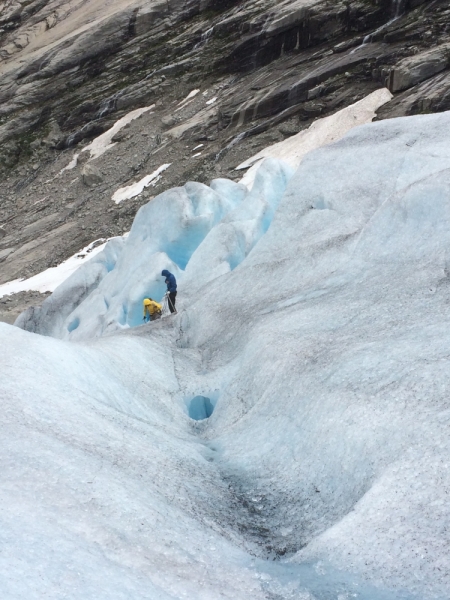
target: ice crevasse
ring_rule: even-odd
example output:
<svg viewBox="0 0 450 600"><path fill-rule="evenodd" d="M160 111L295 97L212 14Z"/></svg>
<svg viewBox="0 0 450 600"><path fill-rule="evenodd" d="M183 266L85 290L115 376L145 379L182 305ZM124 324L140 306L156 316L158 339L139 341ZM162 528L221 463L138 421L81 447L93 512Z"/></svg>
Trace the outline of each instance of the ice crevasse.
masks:
<svg viewBox="0 0 450 600"><path fill-rule="evenodd" d="M235 183L219 180L209 187L193 184L172 190L140 210L127 240L109 245L54 292L39 311L25 313L18 324L51 338L1 324L0 334L9 352L1 357L4 446L2 473L8 484L0 487L1 505L13 507L1 517L7 552L0 555L7 577L0 579L0 593L9 598L36 597L102 598L280 599L447 600L450 594L449 531L449 383L450 113L381 121L355 129L340 141L308 154L295 174L274 159L263 164L251 193ZM161 268L172 270L180 281L180 314L157 323L136 327L142 294L162 295ZM215 410L203 422L190 420L187 399L212 398ZM20 577L25 563L29 577Z"/></svg>

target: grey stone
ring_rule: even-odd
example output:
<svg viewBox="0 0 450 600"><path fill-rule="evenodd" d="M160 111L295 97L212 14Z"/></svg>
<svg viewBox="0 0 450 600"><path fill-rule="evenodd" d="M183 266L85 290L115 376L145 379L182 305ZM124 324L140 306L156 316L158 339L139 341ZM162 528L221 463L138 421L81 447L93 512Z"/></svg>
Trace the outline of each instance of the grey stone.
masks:
<svg viewBox="0 0 450 600"><path fill-rule="evenodd" d="M58 124L55 120L50 125L50 130L48 135L43 141L43 143L51 148L56 148L61 141L64 137Z"/></svg>
<svg viewBox="0 0 450 600"><path fill-rule="evenodd" d="M393 93L405 90L439 73L448 67L450 60L450 43L416 55L405 59L400 62L390 71L388 87Z"/></svg>
<svg viewBox="0 0 450 600"><path fill-rule="evenodd" d="M0 262L6 259L10 254L14 252L15 248L11 247L13 248L8 248L1 250L0 251Z"/></svg>
<svg viewBox="0 0 450 600"><path fill-rule="evenodd" d="M87 186L90 187L97 185L103 181L103 177L97 167L87 162L83 167L81 175L83 183Z"/></svg>
<svg viewBox="0 0 450 600"><path fill-rule="evenodd" d="M164 128L168 128L172 127L176 124L176 120L174 116L172 115L167 115L161 119L161 122Z"/></svg>
<svg viewBox="0 0 450 600"><path fill-rule="evenodd" d="M77 163L78 166L82 166L86 164L90 158L90 152L88 151L82 151L78 154Z"/></svg>

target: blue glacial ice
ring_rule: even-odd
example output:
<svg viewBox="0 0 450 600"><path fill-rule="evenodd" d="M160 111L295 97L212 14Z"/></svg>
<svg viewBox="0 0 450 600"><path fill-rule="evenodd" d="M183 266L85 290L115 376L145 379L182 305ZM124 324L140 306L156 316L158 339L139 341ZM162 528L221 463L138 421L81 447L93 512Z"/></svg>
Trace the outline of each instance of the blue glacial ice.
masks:
<svg viewBox="0 0 450 600"><path fill-rule="evenodd" d="M115 245L84 268L86 279L68 280L41 309L21 316L20 324L52 338L0 324L0 338L8 351L0 355L2 427L0 506L2 540L0 596L13 600L25 598L244 600L447 600L450 596L449 458L450 234L450 113L382 121L355 129L339 142L309 154L293 176L281 162L266 163L253 197L237 184L221 180L209 187L192 184L168 192L140 210L128 239ZM180 283L180 314L136 328L142 293L163 294L161 267L176 273ZM203 419L189 418L189 401L199 396L214 400L214 411ZM69 296L79 287L79 299Z"/></svg>
<svg viewBox="0 0 450 600"><path fill-rule="evenodd" d="M77 340L95 337L120 329L137 326L142 323L142 301L147 295L160 301L166 289L160 271L167 269L175 274L182 288L193 278L197 286L228 271L240 263L269 227L277 205L283 194L292 171L290 166L270 158L262 167L251 192L244 186L225 179L214 180L209 186L189 181L184 187L172 189L162 194L140 209L126 240L115 239L108 243L104 251L78 269L74 275L67 279L39 309L32 309L18 320L18 325L30 331L59 338ZM185 268L192 263L192 269Z"/></svg>

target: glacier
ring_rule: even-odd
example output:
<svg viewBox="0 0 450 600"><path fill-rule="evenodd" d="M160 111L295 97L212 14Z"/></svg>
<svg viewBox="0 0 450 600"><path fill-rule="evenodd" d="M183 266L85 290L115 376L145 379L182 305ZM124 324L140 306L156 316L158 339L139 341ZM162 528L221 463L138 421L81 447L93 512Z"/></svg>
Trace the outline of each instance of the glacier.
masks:
<svg viewBox="0 0 450 600"><path fill-rule="evenodd" d="M251 191L231 181L217 180L209 186L193 183L167 192L140 209L127 240L114 240L63 283L41 307L20 316L16 327L0 324L3 352L0 356L2 427L0 594L2 598L147 599L394 600L448 600L450 593L449 451L450 135L450 112L376 122L352 130L342 140L307 154L296 172L279 160L267 159L260 167ZM161 268L169 268L179 279L179 314L139 326L142 294L163 295Z"/></svg>
<svg viewBox="0 0 450 600"><path fill-rule="evenodd" d="M161 301L166 288L160 272L166 268L175 274L183 290L190 280L198 288L214 278L232 270L241 262L267 230L293 171L286 163L268 158L255 179L255 183L250 193L245 186L226 179L216 179L208 186L191 181L181 188L175 188L160 195L139 210L127 239L115 238L109 241L105 248L61 284L54 293L37 309L32 308L20 317L17 324L27 330L64 339L78 340L87 339L140 324L142 320L142 301L147 295Z"/></svg>

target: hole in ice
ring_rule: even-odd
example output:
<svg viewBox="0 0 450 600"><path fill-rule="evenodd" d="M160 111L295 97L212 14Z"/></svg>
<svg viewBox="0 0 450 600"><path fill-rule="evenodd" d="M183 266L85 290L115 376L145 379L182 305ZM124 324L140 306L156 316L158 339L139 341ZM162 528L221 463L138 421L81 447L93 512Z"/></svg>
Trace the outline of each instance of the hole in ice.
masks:
<svg viewBox="0 0 450 600"><path fill-rule="evenodd" d="M71 321L68 325L67 328L69 333L77 329L80 323L80 319L77 317Z"/></svg>
<svg viewBox="0 0 450 600"><path fill-rule="evenodd" d="M329 208L326 203L324 198L320 197L318 197L313 199L311 205L311 209L320 210L325 210Z"/></svg>
<svg viewBox="0 0 450 600"><path fill-rule="evenodd" d="M188 404L188 413L190 418L198 421L202 420L207 419L211 416L214 410L215 406L208 397L202 396L195 396Z"/></svg>

